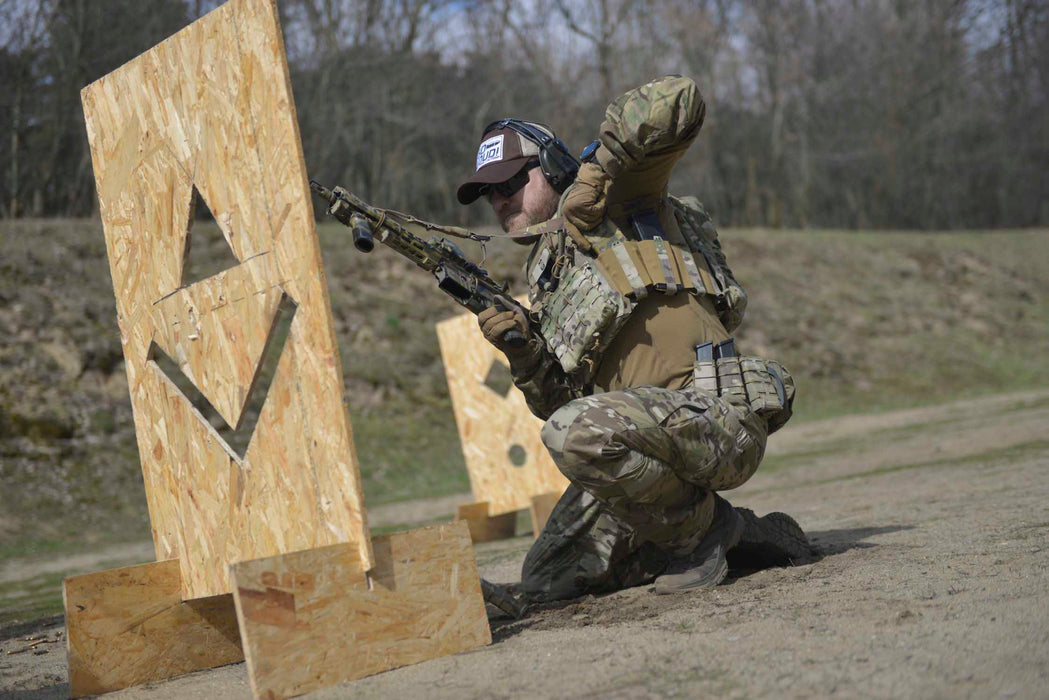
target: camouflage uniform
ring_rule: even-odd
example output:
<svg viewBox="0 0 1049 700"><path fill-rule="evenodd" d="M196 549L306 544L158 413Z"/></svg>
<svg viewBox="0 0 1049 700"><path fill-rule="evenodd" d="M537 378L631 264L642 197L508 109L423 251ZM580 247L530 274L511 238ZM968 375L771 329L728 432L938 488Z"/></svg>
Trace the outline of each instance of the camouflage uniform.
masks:
<svg viewBox="0 0 1049 700"><path fill-rule="evenodd" d="M630 318L589 373L566 372L546 343L533 341L529 352L512 359L511 372L534 414L546 420L541 436L558 467L571 482L524 562L522 588L539 599L555 599L643 584L662 573L671 558L691 553L710 525L714 509L713 491L735 488L751 477L763 456L769 427L767 417L754 410L745 398L701 390L692 384L693 347L701 342L725 340L741 320L747 298L727 267L712 224L697 202L666 197L664 188L672 163L690 146L703 120L703 103L692 81L681 77L660 80L626 94L610 106L602 130L602 164L614 177L620 200L636 198L654 185L665 216L673 216L685 233L705 236L719 273L727 279L720 311L709 297L690 294L650 294L632 310ZM593 256L611 244L624 227L605 223L585 233ZM793 386L787 374L787 392L793 399ZM776 415L775 428L787 419Z"/></svg>

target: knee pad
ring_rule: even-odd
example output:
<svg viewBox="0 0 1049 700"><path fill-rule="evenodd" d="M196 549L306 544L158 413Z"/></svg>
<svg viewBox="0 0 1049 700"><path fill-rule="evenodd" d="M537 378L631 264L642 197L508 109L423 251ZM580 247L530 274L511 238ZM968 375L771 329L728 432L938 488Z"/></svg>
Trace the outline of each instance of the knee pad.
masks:
<svg viewBox="0 0 1049 700"><path fill-rule="evenodd" d="M541 430L541 439L543 443L551 453L564 454L566 447L566 442L572 429L581 415L591 407L583 404L583 400L577 400L568 403L553 413L544 424Z"/></svg>

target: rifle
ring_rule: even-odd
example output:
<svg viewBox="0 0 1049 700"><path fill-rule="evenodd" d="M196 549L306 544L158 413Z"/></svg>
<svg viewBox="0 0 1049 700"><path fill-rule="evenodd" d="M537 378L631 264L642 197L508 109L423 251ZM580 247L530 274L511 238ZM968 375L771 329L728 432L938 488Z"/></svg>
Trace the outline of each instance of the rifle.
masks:
<svg viewBox="0 0 1049 700"><path fill-rule="evenodd" d="M428 242L410 231L409 226L426 230L435 230L483 242L489 238L458 228L437 226L400 213L373 207L338 185L330 190L310 179L310 190L330 204L327 213L351 229L354 247L367 254L373 250L376 231L380 242L407 258L417 266L433 274L437 280L438 287L475 315L492 306L505 310L519 311L529 318L527 310L507 295L508 285L496 283L485 270L468 260L456 245L442 237L432 237ZM504 333L503 341L508 347L521 348L528 340L524 335L515 329Z"/></svg>
<svg viewBox="0 0 1049 700"><path fill-rule="evenodd" d="M515 595L510 586L503 584L494 584L481 577L480 581L484 601L506 614L515 619L521 619L527 612L532 603L527 597L521 594Z"/></svg>

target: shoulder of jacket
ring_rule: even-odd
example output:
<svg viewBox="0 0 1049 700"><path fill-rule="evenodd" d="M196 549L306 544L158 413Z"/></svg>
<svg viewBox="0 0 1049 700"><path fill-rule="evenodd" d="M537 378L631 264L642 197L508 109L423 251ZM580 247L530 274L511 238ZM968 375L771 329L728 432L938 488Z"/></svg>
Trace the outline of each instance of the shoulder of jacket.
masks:
<svg viewBox="0 0 1049 700"><path fill-rule="evenodd" d="M675 212L678 214L679 218L683 217L692 221L697 228L702 228L707 224L712 225L712 219L702 203L694 196L690 196L678 197L670 194L668 198Z"/></svg>
<svg viewBox="0 0 1049 700"><path fill-rule="evenodd" d="M678 210L686 212L706 218L710 218L704 206L697 197L691 195L685 196L668 195L668 199L673 207Z"/></svg>

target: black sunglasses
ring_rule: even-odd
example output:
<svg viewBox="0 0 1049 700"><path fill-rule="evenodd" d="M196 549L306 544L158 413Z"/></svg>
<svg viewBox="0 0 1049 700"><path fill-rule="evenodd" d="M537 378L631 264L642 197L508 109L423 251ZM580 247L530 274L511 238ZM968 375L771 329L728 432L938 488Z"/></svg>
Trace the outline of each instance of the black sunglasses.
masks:
<svg viewBox="0 0 1049 700"><path fill-rule="evenodd" d="M529 162L516 174L504 182L487 185L481 189L480 194L485 197L491 202L492 194L496 192L506 198L510 198L523 187L530 180L529 171L539 166L539 162L535 160Z"/></svg>

